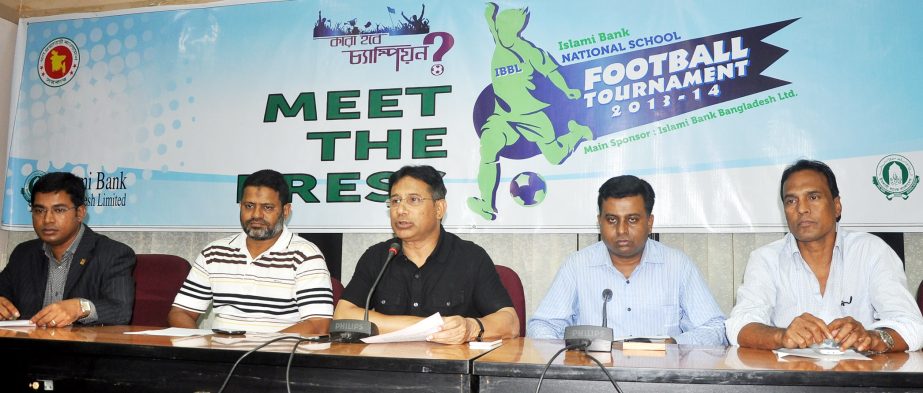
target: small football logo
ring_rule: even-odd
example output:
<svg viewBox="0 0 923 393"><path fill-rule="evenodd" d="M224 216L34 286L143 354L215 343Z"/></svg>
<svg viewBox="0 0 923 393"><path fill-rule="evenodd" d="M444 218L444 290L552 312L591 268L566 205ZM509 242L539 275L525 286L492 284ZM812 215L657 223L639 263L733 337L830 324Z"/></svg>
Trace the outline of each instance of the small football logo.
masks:
<svg viewBox="0 0 923 393"><path fill-rule="evenodd" d="M545 199L547 191L547 184L542 176L534 172L522 172L515 176L510 183L510 193L516 203L522 206L529 207L535 206L539 204Z"/></svg>
<svg viewBox="0 0 923 393"><path fill-rule="evenodd" d="M76 74L80 61L80 55L77 46L72 40L63 37L52 40L44 47L38 60L38 74L43 83L51 87L59 87L68 83Z"/></svg>
<svg viewBox="0 0 923 393"><path fill-rule="evenodd" d="M911 162L906 158L900 155L892 154L881 159L878 164L875 175L872 180L874 185L884 194L888 200L892 200L895 196L899 196L904 200L908 199L909 195L919 183L919 176L915 175L915 171Z"/></svg>

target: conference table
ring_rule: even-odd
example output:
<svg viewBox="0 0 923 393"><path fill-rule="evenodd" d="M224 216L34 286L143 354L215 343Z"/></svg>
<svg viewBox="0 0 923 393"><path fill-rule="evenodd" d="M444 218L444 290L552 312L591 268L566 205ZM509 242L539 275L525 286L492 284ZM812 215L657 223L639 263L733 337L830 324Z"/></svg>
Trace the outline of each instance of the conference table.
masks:
<svg viewBox="0 0 923 393"><path fill-rule="evenodd" d="M589 356L594 356L608 370L624 392L662 392L671 391L694 392L802 392L809 391L832 392L890 392L923 391L923 352L872 355L870 360L843 360L836 362L799 358L780 359L773 351L733 347L696 347L672 344L664 351L628 351L616 350L606 353L567 351L552 362L543 381L541 392L615 392L606 375ZM564 346L563 340L544 340L514 339L474 361L474 373L478 378L479 392L534 392L543 368L553 355Z"/></svg>
<svg viewBox="0 0 923 393"><path fill-rule="evenodd" d="M0 351L3 361L0 370L0 392L33 391L75 392L217 392L233 364L244 354L267 340L267 335L229 336L214 335L177 337L124 334L157 328L130 326L0 329ZM536 340L521 338L508 340L494 350L474 350L465 345L446 345L423 342L379 344L305 343L297 348L291 364L292 392L347 392L364 391L387 392L534 392L544 365L564 344L559 340ZM694 347L670 344L665 351L614 351L592 354L607 368L625 392L700 391L714 392L781 391L923 391L923 352L872 355L871 360L827 362L804 359L780 360L772 351L724 347ZM240 363L225 392L284 392L286 368L294 341L279 341L253 353ZM542 392L615 391L608 379L586 353L568 350L552 362L542 386Z"/></svg>
<svg viewBox="0 0 923 393"><path fill-rule="evenodd" d="M54 392L217 392L232 366L241 355L267 341L267 336L225 336L215 335L184 337L129 335L124 333L162 328L131 326L103 326L105 327L27 328L18 331L0 329L0 351L3 361L0 367L0 392L31 391L33 384L42 392L51 383ZM445 345L423 342L383 344L306 343L299 346L291 363L291 384L293 392L354 392L358 391L407 392L470 392L472 388L472 360L488 351L470 349L465 345ZM248 356L236 370L224 392L285 392L285 368L295 341L279 341Z"/></svg>

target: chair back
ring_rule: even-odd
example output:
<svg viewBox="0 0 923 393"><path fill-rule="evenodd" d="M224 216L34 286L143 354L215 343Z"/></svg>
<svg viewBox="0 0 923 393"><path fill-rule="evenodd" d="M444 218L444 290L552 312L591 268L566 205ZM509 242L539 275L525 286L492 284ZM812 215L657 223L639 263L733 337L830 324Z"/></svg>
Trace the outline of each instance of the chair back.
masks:
<svg viewBox="0 0 923 393"><path fill-rule="evenodd" d="M134 274L134 278L136 283L135 298L131 323L133 325L168 327L168 315L175 297L187 276L191 266L186 260L178 256L163 254L138 254Z"/></svg>
<svg viewBox="0 0 923 393"><path fill-rule="evenodd" d="M525 337L526 331L526 306L523 286L520 278L516 272L510 268L502 265L495 265L496 270L500 278L503 285L509 294L520 323L520 337Z"/></svg>
<svg viewBox="0 0 923 393"><path fill-rule="evenodd" d="M923 312L923 283L922 281L918 287L916 298L916 299L918 306L921 311L922 314Z"/></svg>
<svg viewBox="0 0 923 393"><path fill-rule="evenodd" d="M331 284L333 295L333 304L335 308L342 294L344 287L341 282L337 279L331 276Z"/></svg>

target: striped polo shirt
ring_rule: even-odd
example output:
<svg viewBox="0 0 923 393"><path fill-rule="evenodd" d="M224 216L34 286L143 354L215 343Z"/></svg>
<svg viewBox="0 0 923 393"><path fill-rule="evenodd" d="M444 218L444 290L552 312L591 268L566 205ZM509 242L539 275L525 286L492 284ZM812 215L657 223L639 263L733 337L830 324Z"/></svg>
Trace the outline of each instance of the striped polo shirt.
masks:
<svg viewBox="0 0 923 393"><path fill-rule="evenodd" d="M211 243L198 255L182 287L176 297L173 305L197 313L204 313L211 302L216 316L213 323L214 328L263 332L278 331L309 318L331 318L334 311L330 277L323 255L314 244L290 232L285 228L276 243L261 255L251 257L246 246L246 234L242 232Z"/></svg>

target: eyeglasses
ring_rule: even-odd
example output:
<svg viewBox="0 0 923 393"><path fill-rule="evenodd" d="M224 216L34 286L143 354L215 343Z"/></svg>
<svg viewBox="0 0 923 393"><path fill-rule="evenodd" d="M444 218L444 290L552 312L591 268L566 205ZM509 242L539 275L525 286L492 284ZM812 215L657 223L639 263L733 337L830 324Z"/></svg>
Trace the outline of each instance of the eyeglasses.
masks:
<svg viewBox="0 0 923 393"><path fill-rule="evenodd" d="M395 208L402 203L406 201L407 205L415 207L420 205L426 200L437 200L433 198L426 198L416 195L411 195L405 198L398 196L392 197L386 201L386 206L389 208Z"/></svg>
<svg viewBox="0 0 923 393"><path fill-rule="evenodd" d="M38 206L34 206L29 208L33 216L44 217L48 211L52 212L54 216L58 217L62 217L66 213L77 208L76 206L70 207L56 206L49 209L44 207Z"/></svg>
<svg viewBox="0 0 923 393"><path fill-rule="evenodd" d="M276 210L277 206L270 204L263 204L258 207L266 214L271 214ZM257 207L257 204L248 202L241 205L245 210L252 210Z"/></svg>

